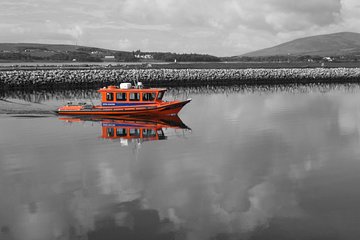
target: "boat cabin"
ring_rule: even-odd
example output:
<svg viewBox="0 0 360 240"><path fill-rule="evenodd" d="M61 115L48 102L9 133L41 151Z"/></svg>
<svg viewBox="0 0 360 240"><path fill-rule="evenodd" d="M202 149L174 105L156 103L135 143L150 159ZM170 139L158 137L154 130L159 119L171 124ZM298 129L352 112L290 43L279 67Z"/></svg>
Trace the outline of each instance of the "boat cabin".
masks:
<svg viewBox="0 0 360 240"><path fill-rule="evenodd" d="M166 89L156 88L152 88L132 87L130 83L121 83L120 87L116 86L110 86L102 88L97 91L101 93L101 98L102 106L127 106L143 104L148 104L157 102L162 101Z"/></svg>

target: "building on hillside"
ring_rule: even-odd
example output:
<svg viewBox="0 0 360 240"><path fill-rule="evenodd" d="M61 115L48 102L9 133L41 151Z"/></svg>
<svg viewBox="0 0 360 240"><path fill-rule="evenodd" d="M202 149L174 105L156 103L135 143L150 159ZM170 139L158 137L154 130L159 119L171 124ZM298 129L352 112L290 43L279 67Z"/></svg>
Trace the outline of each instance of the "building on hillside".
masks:
<svg viewBox="0 0 360 240"><path fill-rule="evenodd" d="M111 56L107 55L109 56L104 56L104 59L102 59L106 62L115 62L116 60L115 56Z"/></svg>
<svg viewBox="0 0 360 240"><path fill-rule="evenodd" d="M330 57L323 57L324 62L325 61L331 62L334 60Z"/></svg>
<svg viewBox="0 0 360 240"><path fill-rule="evenodd" d="M134 55L134 57L140 59L140 58L143 59L153 59L153 55L149 54L136 54L138 55Z"/></svg>

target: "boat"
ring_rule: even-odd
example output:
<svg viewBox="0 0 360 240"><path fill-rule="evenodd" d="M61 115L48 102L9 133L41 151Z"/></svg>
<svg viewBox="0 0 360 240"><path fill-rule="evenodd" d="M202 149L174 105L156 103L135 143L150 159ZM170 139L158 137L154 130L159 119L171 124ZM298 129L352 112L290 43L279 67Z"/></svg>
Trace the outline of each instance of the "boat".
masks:
<svg viewBox="0 0 360 240"><path fill-rule="evenodd" d="M99 122L101 125L101 138L113 140L120 139L129 141L133 140L150 141L167 139L165 132L166 129L181 130L191 130L188 126L184 124L178 115L158 115L156 116L147 117L137 116L66 116L58 119L69 123L88 122Z"/></svg>
<svg viewBox="0 0 360 240"><path fill-rule="evenodd" d="M104 87L98 90L101 95L101 105L96 105L84 103L74 104L70 102L66 105L59 108L55 112L62 115L138 115L176 115L182 108L184 106L192 100L188 99L183 101L176 100L172 101L164 101L163 99L166 89L162 88L147 88L143 87L142 83L138 82L134 87L131 83L122 83L118 86L112 86Z"/></svg>

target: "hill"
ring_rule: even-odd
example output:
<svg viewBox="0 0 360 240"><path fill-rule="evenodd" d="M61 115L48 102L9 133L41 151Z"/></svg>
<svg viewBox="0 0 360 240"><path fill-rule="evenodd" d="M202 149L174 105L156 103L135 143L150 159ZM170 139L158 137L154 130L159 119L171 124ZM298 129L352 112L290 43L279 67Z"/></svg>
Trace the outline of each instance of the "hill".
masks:
<svg viewBox="0 0 360 240"><path fill-rule="evenodd" d="M107 49L97 48L82 46L73 45L57 44L49 44L27 43L0 43L0 59L3 61L48 61L61 61L100 62L107 56L111 55L112 56L116 55L125 58L132 55L130 52L118 51L111 50Z"/></svg>
<svg viewBox="0 0 360 240"><path fill-rule="evenodd" d="M238 57L255 57L282 56L286 56L290 55L295 56L323 56L321 57L330 56L353 56L360 55L360 34L352 32L340 32L340 33L312 36L298 39L281 44L273 47L267 48L244 54Z"/></svg>
<svg viewBox="0 0 360 240"><path fill-rule="evenodd" d="M0 51L19 51L27 49L33 49L57 51L75 51L80 48L83 48L83 46L72 45L58 44L49 44L29 43L0 43Z"/></svg>
<svg viewBox="0 0 360 240"><path fill-rule="evenodd" d="M40 61L44 62L51 61L66 61L93 62L111 61L109 62L126 62L149 61L165 61L169 62L178 61L203 61L207 62L216 61L220 61L220 59L214 56L202 54L182 54L172 53L150 52L142 52L139 50L131 52L127 51L122 51L91 47L73 45L51 44L23 43L0 43L0 61Z"/></svg>

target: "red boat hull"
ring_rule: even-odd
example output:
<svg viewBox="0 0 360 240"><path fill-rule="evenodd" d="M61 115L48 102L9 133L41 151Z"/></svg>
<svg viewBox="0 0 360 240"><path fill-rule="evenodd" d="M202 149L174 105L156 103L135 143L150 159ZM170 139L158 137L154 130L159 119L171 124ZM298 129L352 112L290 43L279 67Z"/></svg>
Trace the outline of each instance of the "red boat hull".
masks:
<svg viewBox="0 0 360 240"><path fill-rule="evenodd" d="M119 107L115 106L113 107L93 106L89 107L85 107L81 105L77 105L65 106L58 109L56 113L63 115L176 115L182 108L184 106L192 100L189 99L185 101L163 102L160 104L149 105L127 106Z"/></svg>

